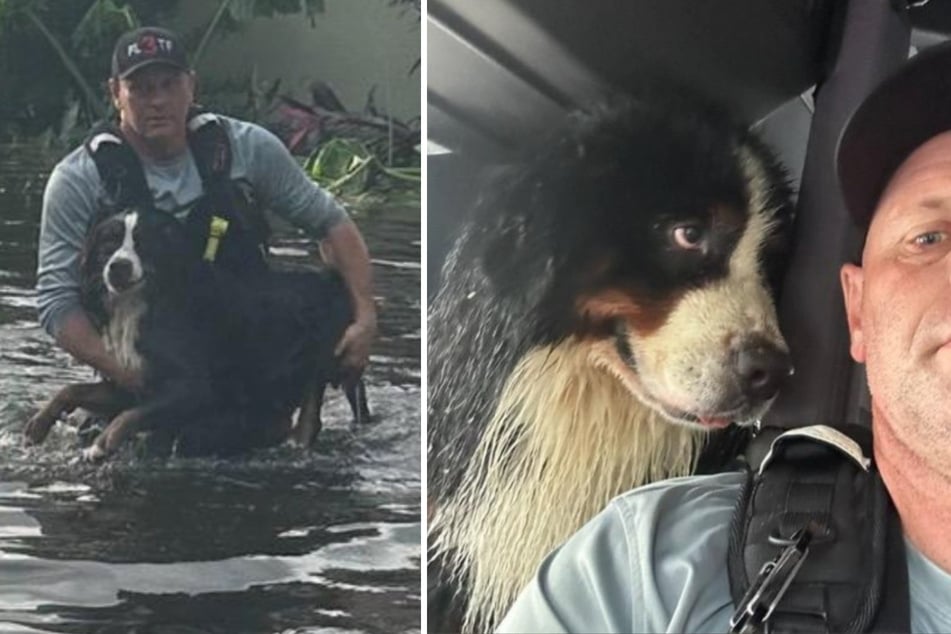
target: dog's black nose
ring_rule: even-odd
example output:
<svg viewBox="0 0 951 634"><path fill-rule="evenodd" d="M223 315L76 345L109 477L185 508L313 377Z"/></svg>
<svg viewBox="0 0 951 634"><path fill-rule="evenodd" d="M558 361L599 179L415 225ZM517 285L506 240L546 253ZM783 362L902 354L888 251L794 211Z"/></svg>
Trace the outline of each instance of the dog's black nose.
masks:
<svg viewBox="0 0 951 634"><path fill-rule="evenodd" d="M762 338L751 338L743 342L735 353L735 366L743 393L748 398L752 400L765 401L775 396L782 384L794 372L789 354L772 343Z"/></svg>
<svg viewBox="0 0 951 634"><path fill-rule="evenodd" d="M122 289L130 285L133 272L133 265L130 260L122 258L117 258L110 263L107 272L109 283L116 289Z"/></svg>

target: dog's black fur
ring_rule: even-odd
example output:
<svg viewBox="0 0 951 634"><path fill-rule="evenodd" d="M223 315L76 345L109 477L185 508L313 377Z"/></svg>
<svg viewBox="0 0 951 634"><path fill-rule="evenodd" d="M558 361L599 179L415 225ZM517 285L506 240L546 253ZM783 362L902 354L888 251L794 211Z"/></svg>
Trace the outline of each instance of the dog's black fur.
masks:
<svg viewBox="0 0 951 634"><path fill-rule="evenodd" d="M659 321L682 294L726 278L729 259L747 224L749 178L741 167L737 149L742 148L755 158L763 172L765 206L775 210L775 222L760 251L764 276L777 294L793 216L784 173L763 143L717 108L686 92L650 81L642 94L581 113L553 136L531 145L523 161L494 179L482 193L443 269L443 285L429 312L428 482L431 521L442 506L452 502L514 367L532 350L559 345L569 339L613 341L630 367L637 367L618 330L621 317L582 311L586 298L614 290L644 318ZM443 570L445 552L430 552L430 626L458 630L459 614L446 616L447 604L456 603L452 611L464 609L468 571L457 566ZM716 208L724 211L717 230L710 230L709 250L677 252L666 243L668 227L682 219L705 218ZM747 441L748 430L735 428L711 434L697 471L716 471L732 460Z"/></svg>
<svg viewBox="0 0 951 634"><path fill-rule="evenodd" d="M90 231L82 261L82 303L120 362L141 364L143 388L132 395L107 382L69 386L29 423L26 435L36 443L42 440L54 420L79 405L113 418L86 455L96 459L113 451L129 434L146 430L161 441L151 446L175 446L178 455L229 454L278 443L289 437L293 410L303 405L302 417L313 417L299 441L309 444L319 429L319 411L326 383L340 383L339 369L332 350L352 318L348 294L338 273L327 270L270 271L253 278L240 278L195 256L180 222L162 212L137 210L106 218ZM128 214L135 213L134 250L141 263L141 281L129 283L130 270L106 271L106 265L122 243ZM361 382L357 381L347 391L357 420L368 416ZM105 280L109 275L114 288L110 290Z"/></svg>
<svg viewBox="0 0 951 634"><path fill-rule="evenodd" d="M528 152L527 162L498 175L480 197L443 269L443 285L430 311L429 375L431 379L428 480L437 499L452 494L489 412L512 368L530 348L559 342L571 335L609 335L613 324L580 316L574 305L579 296L598 288L625 287L651 303L661 303L673 288L697 287L726 275L726 260L737 236L730 237L708 262L693 261L693 253L675 259L651 242L657 220L677 217L717 200L742 208L744 181L731 150L736 126L719 108L691 101L692 95L664 88L632 100L621 99L576 115L569 127ZM743 139L761 155L772 188L769 193L779 221L763 253L767 280L778 296L793 216L784 172L760 140L750 133ZM730 442L726 451L707 456L709 469L714 471L733 458L736 447ZM604 276L592 277L588 264L610 258L612 266ZM671 130L677 117L683 117L681 138L671 141ZM471 389L471 377L479 377L479 389Z"/></svg>

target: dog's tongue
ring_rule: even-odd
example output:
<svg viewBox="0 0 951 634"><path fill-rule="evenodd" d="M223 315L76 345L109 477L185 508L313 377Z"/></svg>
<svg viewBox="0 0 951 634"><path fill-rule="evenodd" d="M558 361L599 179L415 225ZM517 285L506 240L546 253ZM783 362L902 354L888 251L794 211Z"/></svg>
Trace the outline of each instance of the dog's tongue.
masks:
<svg viewBox="0 0 951 634"><path fill-rule="evenodd" d="M713 417L709 418L705 417L699 417L699 420L702 425L712 428L724 428L730 425L731 421L730 419Z"/></svg>

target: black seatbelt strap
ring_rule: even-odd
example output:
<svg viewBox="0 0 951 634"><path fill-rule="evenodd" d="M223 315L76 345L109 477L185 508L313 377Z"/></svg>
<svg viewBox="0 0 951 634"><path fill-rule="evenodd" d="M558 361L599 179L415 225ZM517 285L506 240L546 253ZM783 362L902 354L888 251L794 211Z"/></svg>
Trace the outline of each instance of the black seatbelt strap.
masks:
<svg viewBox="0 0 951 634"><path fill-rule="evenodd" d="M908 571L905 547L900 519L892 501L887 498L887 520L885 578L885 584L871 632L882 633L910 632L910 604Z"/></svg>
<svg viewBox="0 0 951 634"><path fill-rule="evenodd" d="M866 428L858 426L831 427L815 426L790 429L766 428L752 441L748 454L751 467L733 518L728 566L735 613L731 621L731 632L755 633L908 632L910 623L906 564L900 524L880 477L871 460L871 435Z"/></svg>

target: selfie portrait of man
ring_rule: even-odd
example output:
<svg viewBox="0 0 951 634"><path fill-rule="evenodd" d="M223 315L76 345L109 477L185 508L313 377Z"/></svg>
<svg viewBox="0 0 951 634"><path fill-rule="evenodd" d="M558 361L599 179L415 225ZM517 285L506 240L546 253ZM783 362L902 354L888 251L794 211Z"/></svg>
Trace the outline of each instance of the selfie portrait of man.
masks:
<svg viewBox="0 0 951 634"><path fill-rule="evenodd" d="M428 622L431 632L931 632L951 629L944 609L951 569L944 544L947 416L947 190L951 8L941 2L744 2L582 3L569 0L517 0L495 3L429 1L428 322L427 482Z"/></svg>

